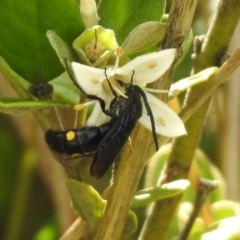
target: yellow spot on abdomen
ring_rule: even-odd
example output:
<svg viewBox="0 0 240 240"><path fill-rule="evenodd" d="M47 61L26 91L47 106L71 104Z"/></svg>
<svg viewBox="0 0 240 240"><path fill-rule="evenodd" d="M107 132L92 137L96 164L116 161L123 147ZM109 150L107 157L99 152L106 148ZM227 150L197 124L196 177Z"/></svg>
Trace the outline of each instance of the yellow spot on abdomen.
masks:
<svg viewBox="0 0 240 240"><path fill-rule="evenodd" d="M68 133L67 131L66 137L68 141L70 141L74 139L75 137L75 133L73 131L69 131Z"/></svg>

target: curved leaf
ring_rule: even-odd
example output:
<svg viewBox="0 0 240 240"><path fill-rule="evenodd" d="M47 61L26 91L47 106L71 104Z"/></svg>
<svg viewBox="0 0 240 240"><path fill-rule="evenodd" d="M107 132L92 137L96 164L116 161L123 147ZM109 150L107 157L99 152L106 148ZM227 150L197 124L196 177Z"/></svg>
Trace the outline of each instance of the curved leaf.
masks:
<svg viewBox="0 0 240 240"><path fill-rule="evenodd" d="M130 33L122 45L124 51L126 55L138 52L146 49L161 41L165 33L165 31L166 25L160 22L152 21L150 22L146 22L141 24L135 28Z"/></svg>
<svg viewBox="0 0 240 240"><path fill-rule="evenodd" d="M83 25L81 21L79 8L75 0L58 0L44 1L38 0L34 1L28 0L21 0L17 1L11 0L1 0L0 9L0 30L1 34L0 45L0 53L6 60L12 68L24 78L33 83L40 81L47 81L55 77L61 73L63 69L54 51L48 41L46 34L47 30L53 30L64 39L68 45L71 45L73 41L84 29Z"/></svg>
<svg viewBox="0 0 240 240"><path fill-rule="evenodd" d="M194 37L192 29L191 28L189 32L186 36L182 44L181 48L182 54L180 58L178 59L176 64L178 65L184 58L188 52L189 50L192 45Z"/></svg>
<svg viewBox="0 0 240 240"><path fill-rule="evenodd" d="M98 9L98 13L100 17L100 22L99 24L107 28L114 30L119 44L121 45L130 32L136 27L140 24L149 21L160 21L165 10L165 0L150 0L152 1L144 0L114 0L116 1L108 0L102 0Z"/></svg>
<svg viewBox="0 0 240 240"><path fill-rule="evenodd" d="M96 229L97 226L102 215L102 213L106 203L106 200L103 200L96 190L89 185L82 182L77 181L73 179L68 179L67 184L70 194L72 202L74 208L81 217L86 221L87 221L91 229L92 230Z"/></svg>
<svg viewBox="0 0 240 240"><path fill-rule="evenodd" d="M229 200L222 200L220 201L214 202L211 206L212 213L216 221L222 220L227 218L235 216L240 215L240 203Z"/></svg>
<svg viewBox="0 0 240 240"><path fill-rule="evenodd" d="M33 98L33 97L28 90L30 83L28 82L13 70L4 59L0 56L0 69L8 80L11 85L18 94L19 96L24 97L28 97Z"/></svg>
<svg viewBox="0 0 240 240"><path fill-rule="evenodd" d="M144 189L137 192L134 198L132 203L131 208L137 208L145 206L160 199L169 198L173 196L180 195L189 185L189 181L187 180L178 180L176 181L160 186L162 187L157 186L150 188Z"/></svg>
<svg viewBox="0 0 240 240"><path fill-rule="evenodd" d="M79 103L80 95L80 93L76 86L74 85L72 80L70 78L66 72L65 72L59 76L51 81L49 83L53 86L54 90L54 96L57 96L57 98L70 103L70 104L75 105Z"/></svg>
<svg viewBox="0 0 240 240"><path fill-rule="evenodd" d="M73 50L65 43L61 37L57 35L57 33L51 30L48 30L46 34L47 38L48 36L49 41L56 53L61 63L66 70L66 61L73 62L75 59Z"/></svg>
<svg viewBox="0 0 240 240"><path fill-rule="evenodd" d="M226 189L225 182L219 170L214 166L203 152L199 148L194 156L195 162L195 167L197 167L199 172L199 176L211 180L218 180L219 185L209 196L210 202L218 201L226 197ZM158 180L161 175L163 167L165 165L171 150L171 144L167 144L160 148L160 149L152 158L149 162L147 168L145 186L147 188L157 185ZM189 186L182 198L182 202L187 201L191 202L195 200L194 199L195 194L192 186ZM194 180L191 178L197 177L196 174L191 174L190 182ZM193 167L192 170L193 172Z"/></svg>
<svg viewBox="0 0 240 240"><path fill-rule="evenodd" d="M213 223L204 234L203 234L201 239L208 240L216 239L221 240L239 240L240 238L240 216L234 216L236 217L227 218L217 222Z"/></svg>
<svg viewBox="0 0 240 240"><path fill-rule="evenodd" d="M73 179L68 179L67 184L71 197L72 203L74 208L83 219L87 221L90 227L92 233L94 233L98 225L100 220L106 204L106 200L103 200L99 194L94 188L87 184L82 182L77 181ZM137 227L137 219L136 215L133 211L129 211L123 231L123 235L126 236L136 231Z"/></svg>

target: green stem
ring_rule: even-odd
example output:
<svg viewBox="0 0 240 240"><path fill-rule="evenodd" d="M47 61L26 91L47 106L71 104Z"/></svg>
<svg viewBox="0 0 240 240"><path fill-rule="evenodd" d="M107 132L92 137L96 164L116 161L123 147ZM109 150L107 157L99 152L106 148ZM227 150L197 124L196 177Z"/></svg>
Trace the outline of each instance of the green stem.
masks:
<svg viewBox="0 0 240 240"><path fill-rule="evenodd" d="M151 136L148 131L138 126L134 131L132 137L134 145L134 150L132 153L129 148L125 148L119 164L117 173L113 183L106 207L96 235L95 240L105 240L114 239L116 240L120 238L124 224L131 202L135 192L146 161L152 152L148 150L151 149L152 141ZM191 0L177 1L175 0L173 9L177 9L170 14L170 24L168 24L168 29L175 29L175 34L172 32L167 30L167 36L163 44L163 48L176 47L179 49L185 37L189 31L194 11L197 1L195 0ZM153 86L148 86L154 88L169 89L171 82L171 76L172 71L168 74L165 75L165 81L154 82ZM175 45L167 44L166 39L171 39L170 42L174 41ZM142 139L144 139L144 148L137 146L142 146ZM166 83L164 87L160 86L162 82ZM189 16L186 20L186 15ZM181 18L182 22L178 20Z"/></svg>
<svg viewBox="0 0 240 240"><path fill-rule="evenodd" d="M161 45L161 49L170 48L176 48L179 50L179 54L178 58L180 57L181 53L180 49L182 44L190 29L197 2L196 0L185 0L181 1L177 0L174 0L170 12L169 19L166 30L166 35ZM181 197L181 193L173 198L167 200L164 207L160 204L155 204L153 208L149 211L150 214L145 222L144 226L140 235L139 239L143 240L146 239L151 240L160 239L164 239L165 234L172 218L173 213L174 215L174 209L170 207L177 204ZM171 81L174 70L173 66L159 81L152 83L147 86L151 88L162 89L170 89ZM158 216L163 207L165 211L159 218ZM167 96L160 96L160 100L167 100ZM170 219L164 223L167 218ZM168 218L169 214L170 218Z"/></svg>
<svg viewBox="0 0 240 240"><path fill-rule="evenodd" d="M106 207L104 210L103 216L100 222L97 233L94 240L107 240L112 239L117 240L120 238L132 200L136 191L140 178L144 168L145 160L149 155L148 149L152 142L151 136L147 130L142 127L138 125L131 136L133 140L133 147L134 151L129 147L126 146L123 153L121 157L121 161L118 162L118 168L112 185L108 192L108 199ZM144 143L145 147L138 147L142 145L142 139L146 139Z"/></svg>

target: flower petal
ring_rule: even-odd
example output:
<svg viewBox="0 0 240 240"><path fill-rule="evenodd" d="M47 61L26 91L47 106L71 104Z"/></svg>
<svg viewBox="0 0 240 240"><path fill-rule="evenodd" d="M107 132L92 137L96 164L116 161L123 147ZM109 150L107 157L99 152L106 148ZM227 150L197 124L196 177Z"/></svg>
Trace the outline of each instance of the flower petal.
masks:
<svg viewBox="0 0 240 240"><path fill-rule="evenodd" d="M87 126L98 126L103 124L109 121L110 119L110 117L105 114L102 110L99 103L97 101L92 112L90 116L87 121ZM108 109L113 98L112 92L108 91L103 91L103 96L102 94L101 98L104 99L105 104L105 108Z"/></svg>
<svg viewBox="0 0 240 240"><path fill-rule="evenodd" d="M145 92L146 95L154 117L155 122L156 132L161 135L169 137L175 137L180 136L186 134L186 131L184 125L182 121L174 111L161 101L151 94ZM141 124L150 130L152 130L150 119L143 104L143 112L142 116L139 120Z"/></svg>
<svg viewBox="0 0 240 240"><path fill-rule="evenodd" d="M98 102L97 101L92 112L90 116L87 121L86 125L89 126L98 126L103 124L109 121L110 119L110 117L103 113L100 106Z"/></svg>
<svg viewBox="0 0 240 240"><path fill-rule="evenodd" d="M103 79L105 78L104 71L104 69L101 69L88 66L76 62L72 62L72 66L75 76L77 82L80 88L87 94L99 96L101 96L103 91L102 86Z"/></svg>
<svg viewBox="0 0 240 240"><path fill-rule="evenodd" d="M135 71L133 79L134 84L147 83L148 83L152 82L156 80L164 73L165 73L172 63L175 57L176 53L176 49L168 49L158 52L156 52L140 56L127 63L127 64L122 67L117 69L115 75L116 78L121 80L124 82L128 83L132 80L131 79L133 73L133 69Z"/></svg>

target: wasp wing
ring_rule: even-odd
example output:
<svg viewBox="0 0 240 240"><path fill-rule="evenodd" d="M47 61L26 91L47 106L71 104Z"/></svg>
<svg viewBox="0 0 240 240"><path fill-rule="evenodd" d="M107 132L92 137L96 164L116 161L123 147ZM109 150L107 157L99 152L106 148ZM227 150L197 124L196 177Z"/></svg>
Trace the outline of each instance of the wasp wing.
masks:
<svg viewBox="0 0 240 240"><path fill-rule="evenodd" d="M113 163L117 157L119 153L123 147L128 138L136 123L134 124L128 124L127 129L126 127L122 128L116 133L114 133L111 137L109 141L103 142L104 144L101 145L96 152L93 159L90 170L90 174L95 177L98 178L102 177ZM114 130L111 132L114 132L115 128L111 129Z"/></svg>
<svg viewBox="0 0 240 240"><path fill-rule="evenodd" d="M104 137L99 145L95 155L92 162L90 170L90 174L95 177L98 178L102 177L106 172L115 160L128 138L131 132L134 128L138 120L142 114L142 105L140 100L139 95L135 97L129 97L124 105L120 110L119 113L114 121L112 126L108 132Z"/></svg>

